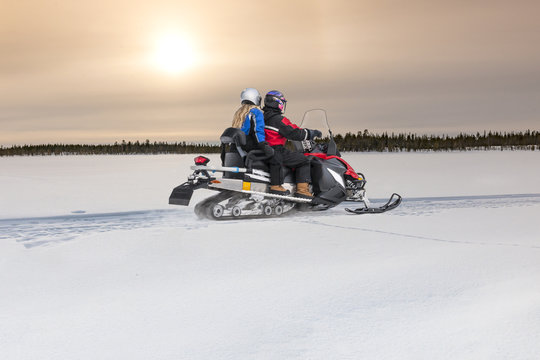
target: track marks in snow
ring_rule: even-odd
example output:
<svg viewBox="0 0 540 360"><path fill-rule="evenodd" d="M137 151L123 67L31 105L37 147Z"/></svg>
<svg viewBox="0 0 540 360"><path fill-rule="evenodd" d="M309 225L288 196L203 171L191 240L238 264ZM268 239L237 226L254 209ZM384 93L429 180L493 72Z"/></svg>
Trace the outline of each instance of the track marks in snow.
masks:
<svg viewBox="0 0 540 360"><path fill-rule="evenodd" d="M0 219L0 240L13 240L28 248L69 241L76 239L82 235L113 231L163 227L189 230L210 227L217 223L236 226L245 221L269 222L288 221L335 227L350 230L378 233L406 238L450 243L475 245L540 248L536 246L516 243L492 243L457 240L380 230L370 228L332 224L324 220L330 217L345 217L400 216L429 216L449 209L470 208L500 208L522 206L532 206L540 204L540 194L519 194L513 195L475 196L420 198L404 198L402 205L398 208L388 213L379 215L353 215L345 213L344 207L355 208L354 203L341 204L337 207L326 211L304 213L300 212L293 213L282 218L219 221L197 219L191 207L175 207L170 209L138 211L98 214L80 214L61 216L34 218L8 219ZM373 201L375 207L379 203L384 203L386 199L377 199Z"/></svg>
<svg viewBox="0 0 540 360"><path fill-rule="evenodd" d="M183 208L181 209L138 211L102 214L74 215L21 219L12 219L0 220L0 239L11 239L19 242L27 248L54 243L70 241L84 234L88 234L121 230L168 226L178 226L189 229L207 226L207 224L195 221L195 215L191 213L190 209Z"/></svg>
<svg viewBox="0 0 540 360"><path fill-rule="evenodd" d="M423 216L438 213L444 210L454 209L477 208L498 208L530 206L540 204L540 194L507 194L503 195L486 195L464 196L440 197L424 197L408 198L404 197L402 205L396 209L392 211L392 215L412 216L410 215Z"/></svg>
<svg viewBox="0 0 540 360"><path fill-rule="evenodd" d="M410 238L420 240L424 240L458 244L491 246L519 247L523 248L540 249L540 246L531 245L515 243L505 243L481 242L445 239L425 236L393 232L374 229L350 226L330 224L320 221L315 220L309 221L301 221L301 222L340 229L359 231L375 233L400 237Z"/></svg>

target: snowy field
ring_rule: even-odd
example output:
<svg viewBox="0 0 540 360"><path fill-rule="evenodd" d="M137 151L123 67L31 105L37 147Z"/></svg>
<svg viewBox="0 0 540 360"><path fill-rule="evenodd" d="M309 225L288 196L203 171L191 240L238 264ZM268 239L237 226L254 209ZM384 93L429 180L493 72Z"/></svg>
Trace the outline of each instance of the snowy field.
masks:
<svg viewBox="0 0 540 360"><path fill-rule="evenodd" d="M168 206L167 199L173 187L186 180L194 155L24 157L0 158L0 359L412 359L539 359L540 347L540 151L369 154L344 154L344 158L367 177L368 196L379 202L395 191L405 197L401 207L387 214L352 216L341 206L325 212L297 213L282 218L234 221L198 220L193 213L193 204L212 192L197 191L189 207ZM211 155L212 163L217 164L218 155Z"/></svg>

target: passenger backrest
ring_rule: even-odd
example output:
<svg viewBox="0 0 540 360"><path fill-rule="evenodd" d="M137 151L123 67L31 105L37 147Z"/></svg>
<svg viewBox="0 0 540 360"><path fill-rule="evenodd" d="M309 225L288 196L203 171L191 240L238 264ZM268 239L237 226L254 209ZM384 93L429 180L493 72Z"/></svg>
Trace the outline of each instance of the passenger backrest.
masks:
<svg viewBox="0 0 540 360"><path fill-rule="evenodd" d="M222 150L221 156L222 162L222 166L231 167L245 167L244 162L247 155L243 147L246 143L246 135L241 129L231 127L226 129L221 136L220 139ZM223 176L225 178L243 179L243 173L225 172Z"/></svg>
<svg viewBox="0 0 540 360"><path fill-rule="evenodd" d="M243 148L246 144L246 134L240 129L231 127L226 129L223 133L220 138L222 145L228 144L229 145L235 145L236 149L243 159L247 155Z"/></svg>

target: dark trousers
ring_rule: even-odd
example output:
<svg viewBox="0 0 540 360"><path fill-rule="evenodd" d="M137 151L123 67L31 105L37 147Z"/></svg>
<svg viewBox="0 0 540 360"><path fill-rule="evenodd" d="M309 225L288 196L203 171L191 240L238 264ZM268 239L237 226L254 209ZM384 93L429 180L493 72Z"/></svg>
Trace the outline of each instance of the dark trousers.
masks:
<svg viewBox="0 0 540 360"><path fill-rule="evenodd" d="M271 185L278 185L282 183L281 165L288 167L295 170L296 183L311 182L310 169L310 161L307 157L300 153L291 151L282 146L274 146L274 156L270 164ZM279 179L279 184L274 182ZM280 165L276 167L276 163Z"/></svg>

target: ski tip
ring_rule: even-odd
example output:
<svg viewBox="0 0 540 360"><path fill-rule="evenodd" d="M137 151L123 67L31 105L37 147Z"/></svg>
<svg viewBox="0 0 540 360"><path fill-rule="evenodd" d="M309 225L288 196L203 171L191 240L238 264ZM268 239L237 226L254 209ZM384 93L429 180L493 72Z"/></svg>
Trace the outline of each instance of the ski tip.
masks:
<svg viewBox="0 0 540 360"><path fill-rule="evenodd" d="M402 198L399 194L393 193L387 203L379 207L373 208L367 207L354 209L344 208L348 213L360 215L361 214L378 214L386 212L396 208L401 204Z"/></svg>

